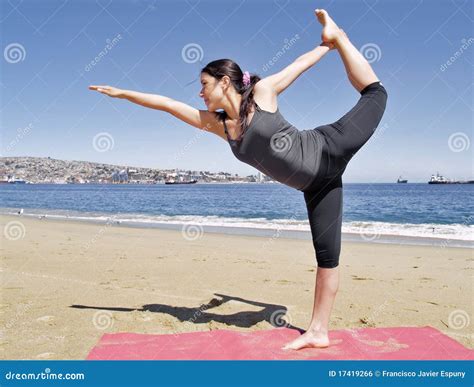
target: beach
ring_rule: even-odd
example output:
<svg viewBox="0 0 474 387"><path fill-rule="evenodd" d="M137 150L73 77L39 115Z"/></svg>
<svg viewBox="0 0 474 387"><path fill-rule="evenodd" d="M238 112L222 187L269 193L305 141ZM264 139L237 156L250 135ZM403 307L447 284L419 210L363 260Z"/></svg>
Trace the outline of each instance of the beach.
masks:
<svg viewBox="0 0 474 387"><path fill-rule="evenodd" d="M113 224L93 224L72 221L29 218L21 216L0 216L2 239L0 252L2 293L1 308L1 351L3 359L84 359L104 333L124 332L160 334L227 329L243 331L267 329L289 322L294 327L306 329L311 316L316 268L314 250L311 241L270 237L217 234L190 227L183 231L148 228L134 228ZM340 261L341 279L329 329L367 327L432 326L472 349L472 272L473 250L467 248L343 242Z"/></svg>

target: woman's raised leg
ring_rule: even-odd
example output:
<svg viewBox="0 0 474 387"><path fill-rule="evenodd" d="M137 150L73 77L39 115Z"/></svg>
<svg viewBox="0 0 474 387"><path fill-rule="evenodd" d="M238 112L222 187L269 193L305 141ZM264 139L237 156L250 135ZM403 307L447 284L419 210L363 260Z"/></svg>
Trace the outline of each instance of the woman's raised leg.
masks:
<svg viewBox="0 0 474 387"><path fill-rule="evenodd" d="M334 44L342 59L349 79L352 85L356 88L358 92L362 91L366 86L379 81L371 66L365 58L350 41L346 34L344 33L330 17L326 11L318 8L315 12L319 22L323 25L322 36L322 40Z"/></svg>
<svg viewBox="0 0 474 387"><path fill-rule="evenodd" d="M340 54L346 69L348 78L352 84L361 95L360 99L354 107L341 118L332 124L324 126L320 131L325 135L328 147L330 169L327 177L333 177L343 173L348 163L351 159L371 137L379 124L386 108L387 92L381 83L368 62L364 57L352 44L344 33L329 16L325 10L316 10L316 15L323 26L322 35L323 40L334 45Z"/></svg>

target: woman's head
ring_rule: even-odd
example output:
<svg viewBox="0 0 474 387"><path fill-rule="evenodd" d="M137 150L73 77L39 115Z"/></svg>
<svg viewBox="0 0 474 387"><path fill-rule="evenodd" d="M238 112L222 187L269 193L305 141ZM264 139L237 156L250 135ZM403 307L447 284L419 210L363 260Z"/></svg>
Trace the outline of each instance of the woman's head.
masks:
<svg viewBox="0 0 474 387"><path fill-rule="evenodd" d="M246 118L251 108L254 104L253 95L253 87L261 78L257 75L251 75L249 85L244 84L244 73L236 62L230 59L220 59L209 63L201 70L201 79L202 87L200 95L204 100L209 111L216 111L223 108L225 99L231 98L233 93L240 94L242 97L239 116L241 125L241 134L245 129Z"/></svg>

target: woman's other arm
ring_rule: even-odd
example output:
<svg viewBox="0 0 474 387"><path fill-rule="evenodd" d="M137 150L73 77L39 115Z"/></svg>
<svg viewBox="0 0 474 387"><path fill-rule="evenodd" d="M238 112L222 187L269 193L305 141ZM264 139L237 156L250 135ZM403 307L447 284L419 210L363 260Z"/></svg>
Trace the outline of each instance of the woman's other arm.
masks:
<svg viewBox="0 0 474 387"><path fill-rule="evenodd" d="M334 47L330 44L322 43L321 45L297 58L296 60L281 71L265 78L259 81L278 95L291 85L301 74L313 66Z"/></svg>
<svg viewBox="0 0 474 387"><path fill-rule="evenodd" d="M173 99L168 97L155 94L151 94L128 90L124 90L109 86L103 86L93 85L88 88L94 90L111 97L125 99L145 107L167 112L184 122L197 128L211 132L221 137L227 141L226 135L215 114L206 110L199 110L182 102Z"/></svg>

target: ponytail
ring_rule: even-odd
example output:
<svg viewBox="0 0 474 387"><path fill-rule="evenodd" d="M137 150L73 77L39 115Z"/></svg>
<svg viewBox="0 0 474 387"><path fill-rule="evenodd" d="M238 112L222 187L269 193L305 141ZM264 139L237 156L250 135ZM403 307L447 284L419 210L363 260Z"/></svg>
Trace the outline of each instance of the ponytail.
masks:
<svg viewBox="0 0 474 387"><path fill-rule="evenodd" d="M201 71L219 80L226 75L230 78L232 84L235 89L242 97L239 114L240 128L240 134L237 140L241 140L247 128L247 118L252 108L256 106L253 93L255 84L262 79L258 75L254 74L250 75L250 82L246 85L244 82L244 74L237 63L230 59L220 59L208 63ZM226 116L225 112L221 113L218 113L219 119L224 120Z"/></svg>
<svg viewBox="0 0 474 387"><path fill-rule="evenodd" d="M241 124L241 128L239 139L240 140L245 132L247 128L247 117L250 112L251 108L256 106L254 99L254 87L257 82L261 79L258 75L252 74L250 77L250 83L247 87L243 85L242 100L240 108L239 119Z"/></svg>

